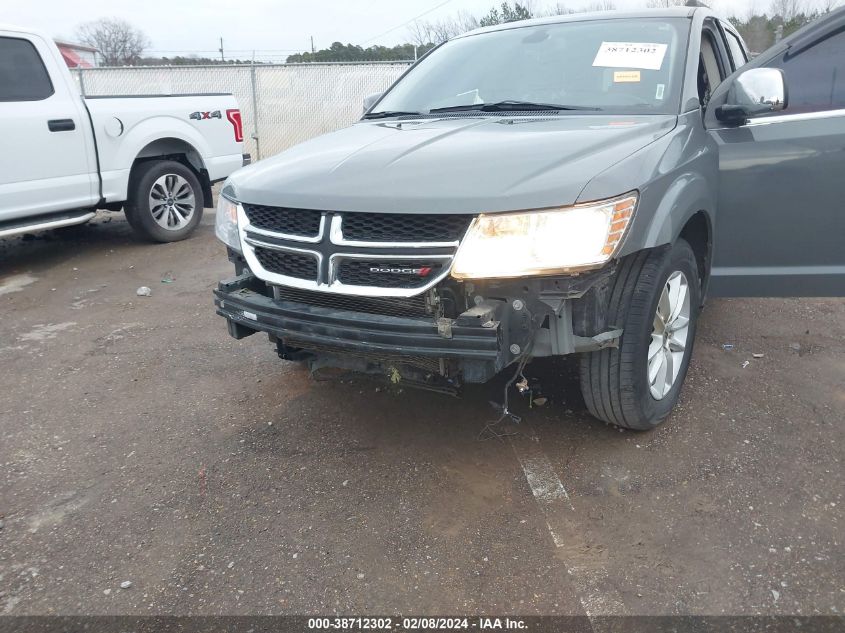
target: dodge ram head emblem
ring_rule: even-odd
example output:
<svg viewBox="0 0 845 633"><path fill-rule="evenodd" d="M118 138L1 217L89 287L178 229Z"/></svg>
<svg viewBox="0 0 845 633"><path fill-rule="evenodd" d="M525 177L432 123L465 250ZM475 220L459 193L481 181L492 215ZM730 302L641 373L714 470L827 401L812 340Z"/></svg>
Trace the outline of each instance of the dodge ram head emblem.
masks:
<svg viewBox="0 0 845 633"><path fill-rule="evenodd" d="M432 269L431 267L407 268L377 267L369 267L369 273L392 274L396 274L415 275L421 277L426 277L431 273Z"/></svg>
<svg viewBox="0 0 845 633"><path fill-rule="evenodd" d="M203 120L216 118L217 119L222 119L222 115L220 110L214 110L216 111L204 112L197 111L190 114L189 117L192 120Z"/></svg>

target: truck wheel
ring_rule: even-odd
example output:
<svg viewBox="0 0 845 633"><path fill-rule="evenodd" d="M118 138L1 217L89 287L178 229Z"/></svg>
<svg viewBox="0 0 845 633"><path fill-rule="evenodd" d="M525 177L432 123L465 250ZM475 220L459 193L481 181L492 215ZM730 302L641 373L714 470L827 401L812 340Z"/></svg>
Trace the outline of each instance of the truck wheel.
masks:
<svg viewBox="0 0 845 633"><path fill-rule="evenodd" d="M182 240L189 236L200 222L203 211L203 195L200 183L194 172L183 164L175 161L163 160L142 163L134 171L129 184L129 195L125 207L125 214L128 222L137 233L149 240L160 242L170 242Z"/></svg>
<svg viewBox="0 0 845 633"><path fill-rule="evenodd" d="M624 328L619 347L583 354L580 363L580 384L587 408L596 418L618 426L635 430L649 430L659 425L668 415L677 402L690 360L696 328L701 289L697 264L692 249L686 241L679 239L673 246L639 253L623 260L614 279L608 307L608 323Z"/></svg>

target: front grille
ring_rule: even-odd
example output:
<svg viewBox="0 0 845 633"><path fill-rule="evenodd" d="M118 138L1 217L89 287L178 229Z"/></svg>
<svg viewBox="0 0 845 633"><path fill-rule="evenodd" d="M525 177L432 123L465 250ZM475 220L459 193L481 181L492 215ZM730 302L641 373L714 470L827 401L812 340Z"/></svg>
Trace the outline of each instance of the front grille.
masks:
<svg viewBox="0 0 845 633"><path fill-rule="evenodd" d="M433 278L440 274L442 267L441 262L399 260L395 261L351 259L341 261L338 271L338 279L341 283L349 285L370 286L385 288L416 288L424 286Z"/></svg>
<svg viewBox="0 0 845 633"><path fill-rule="evenodd" d="M301 290L280 286L276 290L276 299L294 302L324 308L386 316L421 318L432 316L427 307L425 295L410 297L363 297L343 295L316 291Z"/></svg>
<svg viewBox="0 0 845 633"><path fill-rule="evenodd" d="M316 280L318 276L318 267L316 258L305 254L286 252L256 247L255 252L256 257L263 268L273 273L290 277L308 280Z"/></svg>
<svg viewBox="0 0 845 633"><path fill-rule="evenodd" d="M340 213L343 219L343 234L345 239L355 241L396 242L452 242L461 240L474 216L468 215L453 215L382 213L347 213ZM244 211L251 225L258 228L279 233L303 237L316 237L319 233L322 212L317 210L244 204Z"/></svg>
<svg viewBox="0 0 845 633"><path fill-rule="evenodd" d="M372 213L343 213L343 234L345 239L357 241L402 242L451 242L461 240L474 216L468 215L427 215Z"/></svg>
<svg viewBox="0 0 845 633"><path fill-rule="evenodd" d="M251 225L260 229L304 237L315 237L319 234L321 211L243 204L244 211Z"/></svg>
<svg viewBox="0 0 845 633"><path fill-rule="evenodd" d="M415 214L324 211L266 206L242 203L247 222L243 228L244 255L255 276L273 284L333 294L351 293L350 286L360 287L360 295L407 298L432 287L447 275L458 244L475 216L469 215ZM365 312L382 313L383 305L366 307Z"/></svg>

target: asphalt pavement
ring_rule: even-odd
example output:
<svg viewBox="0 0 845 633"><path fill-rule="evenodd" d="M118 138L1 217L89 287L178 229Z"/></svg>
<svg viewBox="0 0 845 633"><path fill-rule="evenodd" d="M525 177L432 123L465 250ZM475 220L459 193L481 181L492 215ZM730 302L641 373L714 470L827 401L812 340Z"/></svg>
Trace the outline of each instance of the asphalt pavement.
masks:
<svg viewBox="0 0 845 633"><path fill-rule="evenodd" d="M371 378L335 372L314 377L299 365L280 361L264 335L234 341L213 309L211 290L233 271L214 235L211 212L191 240L158 246L137 241L121 214L103 214L90 226L0 241L0 358L4 370L0 400L0 614L474 614L842 614L845 608L843 423L845 419L845 299L713 300L706 306L681 404L665 425L650 433L623 432L586 415L572 362L535 362L527 369L549 400L535 409L514 395L520 425L505 425L500 439L478 439L501 397L504 379L467 389L461 398L391 387ZM140 285L152 288L148 298L135 294Z"/></svg>

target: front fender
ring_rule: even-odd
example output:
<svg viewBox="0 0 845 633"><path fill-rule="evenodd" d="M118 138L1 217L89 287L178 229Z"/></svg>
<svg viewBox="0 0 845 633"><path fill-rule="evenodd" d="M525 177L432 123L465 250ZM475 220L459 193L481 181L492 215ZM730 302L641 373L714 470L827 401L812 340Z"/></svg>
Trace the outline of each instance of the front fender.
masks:
<svg viewBox="0 0 845 633"><path fill-rule="evenodd" d="M712 211L715 207L715 200L711 190L712 184L701 173L685 172L680 174L661 195L647 225L642 227L641 239L626 241L622 255L642 248L649 248L674 242L692 216L702 211L708 215L712 224Z"/></svg>
<svg viewBox="0 0 845 633"><path fill-rule="evenodd" d="M584 188L578 200L585 201L607 198L634 190L639 191L639 200L635 215L618 256L624 256L643 249L652 248L674 242L690 218L701 211L707 213L711 226L714 222L718 188L718 148L708 133L704 130L699 111L680 116L676 130L623 160L597 176Z"/></svg>

